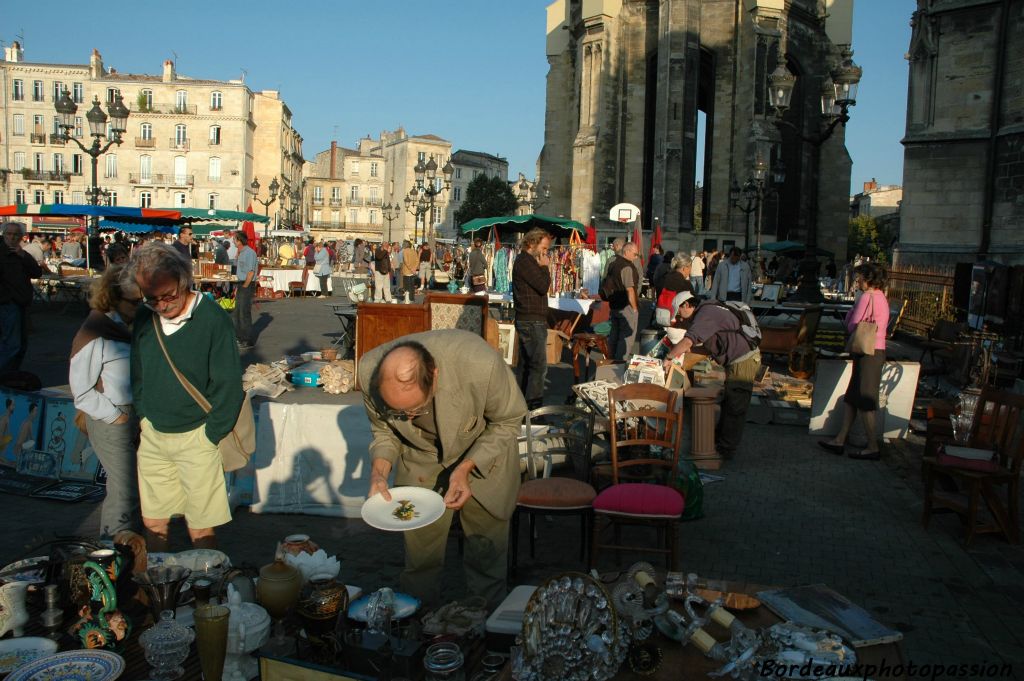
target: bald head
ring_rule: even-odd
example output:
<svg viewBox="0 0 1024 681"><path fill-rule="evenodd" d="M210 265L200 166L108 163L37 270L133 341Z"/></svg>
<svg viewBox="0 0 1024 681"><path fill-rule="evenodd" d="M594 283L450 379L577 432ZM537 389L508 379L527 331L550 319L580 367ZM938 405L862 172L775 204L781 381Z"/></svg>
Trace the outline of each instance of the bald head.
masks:
<svg viewBox="0 0 1024 681"><path fill-rule="evenodd" d="M436 364L432 356L422 344L412 341L406 341L393 346L384 356L371 378L371 390L378 395L389 408L400 411L412 410L421 407L430 398L437 375Z"/></svg>

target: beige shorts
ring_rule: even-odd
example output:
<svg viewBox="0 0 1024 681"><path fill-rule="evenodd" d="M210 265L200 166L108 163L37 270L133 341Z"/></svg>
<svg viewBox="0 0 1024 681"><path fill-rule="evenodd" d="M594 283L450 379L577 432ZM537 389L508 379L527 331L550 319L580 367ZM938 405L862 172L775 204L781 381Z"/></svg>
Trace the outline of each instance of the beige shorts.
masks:
<svg viewBox="0 0 1024 681"><path fill-rule="evenodd" d="M175 515L183 515L191 529L205 529L225 524L231 520L222 461L218 448L205 436L205 425L186 433L165 433L156 431L145 417L141 423L141 440L138 452L138 475L142 517L150 519L167 519Z"/></svg>

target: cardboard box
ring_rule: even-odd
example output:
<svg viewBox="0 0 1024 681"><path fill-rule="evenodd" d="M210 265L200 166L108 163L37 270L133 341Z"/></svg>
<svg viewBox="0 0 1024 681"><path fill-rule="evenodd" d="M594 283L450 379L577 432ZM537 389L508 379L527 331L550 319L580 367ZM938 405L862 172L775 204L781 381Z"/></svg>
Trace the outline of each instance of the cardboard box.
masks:
<svg viewBox="0 0 1024 681"><path fill-rule="evenodd" d="M552 329L548 329L547 344L547 361L548 365L556 364L561 362L563 351L566 347L569 340L567 335L559 331Z"/></svg>

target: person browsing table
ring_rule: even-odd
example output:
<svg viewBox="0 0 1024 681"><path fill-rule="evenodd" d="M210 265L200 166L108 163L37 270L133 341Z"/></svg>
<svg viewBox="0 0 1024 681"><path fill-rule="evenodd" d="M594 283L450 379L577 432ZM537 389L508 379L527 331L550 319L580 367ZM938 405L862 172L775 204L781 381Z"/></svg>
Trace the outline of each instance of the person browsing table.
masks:
<svg viewBox="0 0 1024 681"><path fill-rule="evenodd" d="M249 349L253 346L252 329L252 304L256 283L255 277L258 264L258 259L256 253L248 244L248 236L240 230L234 233L234 241L238 250L236 265L236 278L238 282L236 289L233 317L235 333L239 349Z"/></svg>

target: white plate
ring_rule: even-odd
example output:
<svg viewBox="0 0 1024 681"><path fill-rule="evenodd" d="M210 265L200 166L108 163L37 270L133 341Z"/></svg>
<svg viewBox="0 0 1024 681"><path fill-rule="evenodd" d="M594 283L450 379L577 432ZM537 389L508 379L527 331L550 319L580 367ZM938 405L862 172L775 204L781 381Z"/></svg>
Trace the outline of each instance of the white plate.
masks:
<svg viewBox="0 0 1024 681"><path fill-rule="evenodd" d="M394 619L403 619L413 614L419 609L421 602L413 596L407 594L395 592L395 610ZM373 594L372 593L361 597L354 601L350 604L347 613L349 618L355 621L363 622L367 622L367 608L370 598Z"/></svg>
<svg viewBox="0 0 1024 681"><path fill-rule="evenodd" d="M91 681L112 681L120 676L125 667L124 659L119 655L108 651L98 650L77 650L57 653L28 663L18 668L7 677L6 681L78 681L84 679Z"/></svg>
<svg viewBox="0 0 1024 681"><path fill-rule="evenodd" d="M379 493L367 499L361 509L361 515L365 522L375 528L390 531L405 531L430 525L445 513L444 499L437 493L429 489L411 486L390 488L391 501L387 503ZM400 501L408 501L413 504L415 516L408 520L400 520L393 514L400 507Z"/></svg>
<svg viewBox="0 0 1024 681"><path fill-rule="evenodd" d="M6 674L20 666L37 659L55 653L58 648L57 642L47 638L37 637L25 637L4 640L0 641L0 674Z"/></svg>

